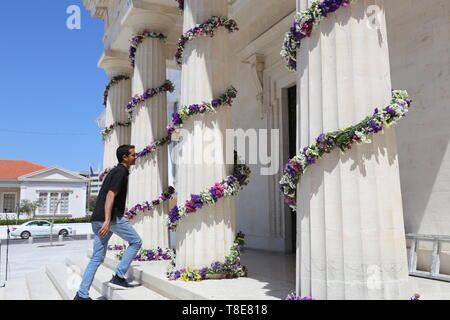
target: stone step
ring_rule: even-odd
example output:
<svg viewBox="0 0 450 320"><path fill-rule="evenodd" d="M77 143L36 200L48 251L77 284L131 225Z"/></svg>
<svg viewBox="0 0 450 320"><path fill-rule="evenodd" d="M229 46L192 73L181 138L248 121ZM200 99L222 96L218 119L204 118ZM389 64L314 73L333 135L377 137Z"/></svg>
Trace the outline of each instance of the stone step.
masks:
<svg viewBox="0 0 450 320"><path fill-rule="evenodd" d="M93 287L100 292L109 300L167 300L167 298L143 286L138 286L131 289L116 289L109 286L109 282L114 274L114 271L102 265L97 270L92 286ZM84 271L86 266L89 262L89 258L81 256L82 257L70 257L66 258L66 264L76 272L80 274ZM131 282L131 284L137 285L139 282Z"/></svg>
<svg viewBox="0 0 450 320"><path fill-rule="evenodd" d="M8 280L5 287L0 289L0 300L30 300L30 296L28 292L27 285L25 279L16 279L12 280Z"/></svg>
<svg viewBox="0 0 450 320"><path fill-rule="evenodd" d="M168 281L166 275L167 268L171 261L159 261L143 262L133 261L127 275L129 277L136 280L144 286L157 293L172 300L209 300L210 297L194 291L189 288L189 284L176 283L175 281ZM114 271L119 261L115 256L115 251L108 251L104 261L102 265ZM92 257L92 248L87 251L88 257Z"/></svg>
<svg viewBox="0 0 450 320"><path fill-rule="evenodd" d="M69 268L64 264L54 264L46 266L46 272L49 278L52 282L59 293L63 300L73 300L79 288L81 281L81 276L73 271L73 269ZM105 300L103 296L95 289L90 289L90 297L94 300Z"/></svg>
<svg viewBox="0 0 450 320"><path fill-rule="evenodd" d="M62 298L55 286L46 273L42 272L35 272L31 273L27 273L25 277L29 295L31 300L62 300Z"/></svg>

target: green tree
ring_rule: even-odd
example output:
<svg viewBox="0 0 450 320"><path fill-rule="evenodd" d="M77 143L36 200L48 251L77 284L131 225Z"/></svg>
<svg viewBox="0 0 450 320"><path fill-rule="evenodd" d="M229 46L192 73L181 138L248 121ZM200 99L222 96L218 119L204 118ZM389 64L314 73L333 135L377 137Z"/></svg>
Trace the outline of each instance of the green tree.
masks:
<svg viewBox="0 0 450 320"><path fill-rule="evenodd" d="M19 208L17 215L17 220L19 220L19 217L20 213L24 213L30 216L34 219L36 210L38 208L43 204L43 200L41 199L34 201L35 202L25 199L20 201Z"/></svg>
<svg viewBox="0 0 450 320"><path fill-rule="evenodd" d="M89 199L88 210L92 212L94 211L95 205L97 200L97 196L91 196Z"/></svg>

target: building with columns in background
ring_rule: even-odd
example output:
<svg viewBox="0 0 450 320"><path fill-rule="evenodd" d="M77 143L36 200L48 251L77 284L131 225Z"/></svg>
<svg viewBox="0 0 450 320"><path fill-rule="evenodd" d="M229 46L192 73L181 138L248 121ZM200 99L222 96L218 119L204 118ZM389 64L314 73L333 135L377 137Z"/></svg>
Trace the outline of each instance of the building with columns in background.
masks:
<svg viewBox="0 0 450 320"><path fill-rule="evenodd" d="M186 133L180 145L178 163L174 165L168 144L161 145L149 156L140 158L130 172L127 208L155 199L169 187L169 171L176 175L176 202L164 201L153 210L140 213L131 222L142 238L144 248L177 248L176 267L200 268L218 260L223 261L240 230L245 234L246 248L295 255L295 272L292 276L298 294L323 299L402 299L410 294L408 287L413 271L412 262L417 262L417 269L433 279L450 274L450 246L448 242L418 240L406 234L442 236L450 235L450 61L450 3L446 0L360 0L327 16L298 49L297 72L289 71L280 53L286 34L292 25L296 11L307 9L313 2L308 0L184 0L184 10L180 10L176 0L83 0L93 17L105 22L104 51L98 64L111 79L122 76L110 86L107 98L105 120L106 125L131 122L127 125L118 125L105 138L104 169L116 166L115 149L122 144L134 144L138 152L154 141L166 137L175 99L168 105L166 91L136 103L130 121L126 108L132 97L161 86L171 74L181 78L179 106L188 106L214 100L232 86L238 91L231 107L218 108L216 113L195 116L184 122L183 129ZM358 145L344 154L336 150L319 161L306 172L297 188L297 212L293 212L283 200L279 185L286 163L321 134L354 125L373 113L374 107L385 108L391 99L391 89L407 90L413 102L408 116L382 134L373 135L372 143ZM249 182L236 196L225 197L181 219L175 234L168 230L166 220L172 205L183 205L192 194L207 189L233 172L233 165L226 161L227 149L225 138L227 129L237 130L239 137L256 141L259 150L256 161L248 154L239 154L252 170ZM219 27L213 37L198 37L186 42L180 66L174 57L180 35L205 22L213 16L227 17L236 21L240 31L231 32ZM166 42L156 37L143 37L133 53L134 66L129 59L130 39L144 31L161 33L167 37ZM209 152L211 147L214 151L216 162L198 161L197 156ZM111 243L121 244L121 239L112 238ZM375 273L377 285L369 285ZM200 137L195 132L210 133Z"/></svg>

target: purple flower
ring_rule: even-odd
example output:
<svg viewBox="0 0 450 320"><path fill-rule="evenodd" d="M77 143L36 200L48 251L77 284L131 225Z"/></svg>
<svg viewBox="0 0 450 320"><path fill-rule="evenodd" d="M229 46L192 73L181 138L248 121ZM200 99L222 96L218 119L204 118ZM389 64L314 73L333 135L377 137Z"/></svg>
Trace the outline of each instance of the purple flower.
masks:
<svg viewBox="0 0 450 320"><path fill-rule="evenodd" d="M372 121L368 123L369 128L369 132L377 133L378 132L382 130L383 130L383 128L382 124L375 121Z"/></svg>
<svg viewBox="0 0 450 320"><path fill-rule="evenodd" d="M172 223L178 221L180 218L179 214L179 210L178 206L175 206L169 211L168 216L169 214L169 218Z"/></svg>
<svg viewBox="0 0 450 320"><path fill-rule="evenodd" d="M189 106L189 111L192 113L196 113L200 111L199 105L198 104L194 104L194 105Z"/></svg>
<svg viewBox="0 0 450 320"><path fill-rule="evenodd" d="M383 110L385 111L389 114L391 118L392 118L396 116L396 114L395 110L390 107L387 107Z"/></svg>
<svg viewBox="0 0 450 320"><path fill-rule="evenodd" d="M215 99L213 100L212 101L212 105L213 107L217 107L220 106L220 101Z"/></svg>
<svg viewBox="0 0 450 320"><path fill-rule="evenodd" d="M172 116L172 121L174 125L179 125L183 123L183 122L179 114L180 113L173 113Z"/></svg>
<svg viewBox="0 0 450 320"><path fill-rule="evenodd" d="M203 203L200 196L195 194L191 194L191 201L193 202L193 206L198 209L201 209L203 207Z"/></svg>

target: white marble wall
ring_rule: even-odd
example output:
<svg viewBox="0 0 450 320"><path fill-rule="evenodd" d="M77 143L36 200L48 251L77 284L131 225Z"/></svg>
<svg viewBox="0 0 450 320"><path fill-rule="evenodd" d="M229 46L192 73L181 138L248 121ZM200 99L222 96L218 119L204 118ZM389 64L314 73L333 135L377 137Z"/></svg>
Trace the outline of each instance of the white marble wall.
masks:
<svg viewBox="0 0 450 320"><path fill-rule="evenodd" d="M386 6L391 68L392 84L394 88L406 89L414 101L409 114L398 126L397 133L402 193L404 208L405 229L407 233L422 233L442 235L450 235L450 88L450 2L446 0L403 0L401 1L387 1Z"/></svg>

